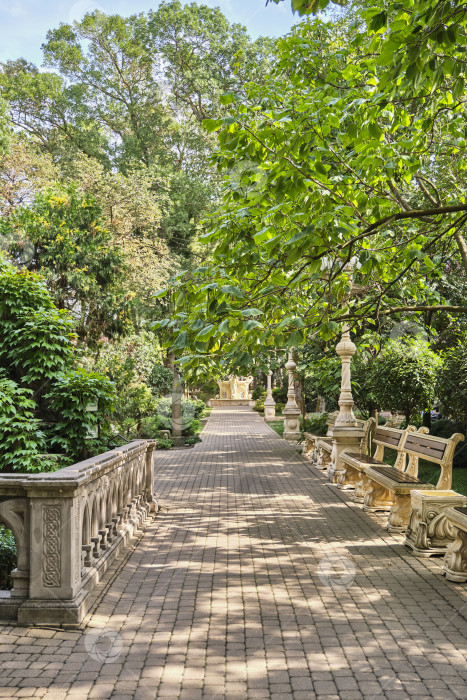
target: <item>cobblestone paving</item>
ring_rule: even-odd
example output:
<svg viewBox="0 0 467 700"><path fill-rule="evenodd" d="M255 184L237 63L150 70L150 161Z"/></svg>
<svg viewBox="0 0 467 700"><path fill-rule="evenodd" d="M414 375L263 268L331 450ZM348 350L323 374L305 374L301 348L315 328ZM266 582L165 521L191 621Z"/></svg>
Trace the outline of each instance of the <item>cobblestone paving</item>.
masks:
<svg viewBox="0 0 467 700"><path fill-rule="evenodd" d="M267 698L278 700L413 698L467 698L467 586L447 582L440 574L440 560L418 561L401 546L401 537L388 535L377 516L367 515L298 454L296 447L281 440L251 409L213 410L202 442L193 449L156 453L156 490L163 508L138 545L108 571L82 630L67 631L0 626L0 698L44 697L50 700L77 698L216 700Z"/></svg>

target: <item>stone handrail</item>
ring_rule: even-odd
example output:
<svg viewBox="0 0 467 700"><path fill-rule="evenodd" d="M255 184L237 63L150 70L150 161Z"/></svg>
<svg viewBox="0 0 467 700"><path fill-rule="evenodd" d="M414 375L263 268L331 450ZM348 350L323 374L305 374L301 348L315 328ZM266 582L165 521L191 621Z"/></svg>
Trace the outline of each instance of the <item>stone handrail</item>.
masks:
<svg viewBox="0 0 467 700"><path fill-rule="evenodd" d="M150 440L139 440L52 473L26 474L0 474L0 519L13 531L18 549L17 567L12 573L13 587L10 593L0 592L0 619L15 619L20 624L76 625L82 620L90 604L90 593L112 561L141 527L150 514L158 512L154 495L154 477L153 454L156 443Z"/></svg>

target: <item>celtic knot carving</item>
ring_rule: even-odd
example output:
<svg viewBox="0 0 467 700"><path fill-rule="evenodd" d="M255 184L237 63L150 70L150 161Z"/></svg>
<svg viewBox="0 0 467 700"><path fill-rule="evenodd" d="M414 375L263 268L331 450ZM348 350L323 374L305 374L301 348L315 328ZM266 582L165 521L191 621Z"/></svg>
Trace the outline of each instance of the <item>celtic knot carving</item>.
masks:
<svg viewBox="0 0 467 700"><path fill-rule="evenodd" d="M45 587L60 587L61 583L61 561L60 540L61 518L61 505L42 505L43 519L43 582Z"/></svg>

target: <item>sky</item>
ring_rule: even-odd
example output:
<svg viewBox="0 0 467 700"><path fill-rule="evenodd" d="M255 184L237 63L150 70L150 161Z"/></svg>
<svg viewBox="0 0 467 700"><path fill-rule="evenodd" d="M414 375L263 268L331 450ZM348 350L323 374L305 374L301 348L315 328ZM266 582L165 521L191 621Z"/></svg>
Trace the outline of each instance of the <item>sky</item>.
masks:
<svg viewBox="0 0 467 700"><path fill-rule="evenodd" d="M120 14L125 16L154 9L160 4L160 0L0 0L0 61L22 57L38 66L42 64L41 45L45 40L47 30L79 19L87 12L99 9L109 14ZM194 0L198 3L220 8L230 21L243 24L252 38L262 35L279 36L287 33L297 18L293 16L290 5L290 0L286 0L278 5L272 3L267 6L265 0Z"/></svg>

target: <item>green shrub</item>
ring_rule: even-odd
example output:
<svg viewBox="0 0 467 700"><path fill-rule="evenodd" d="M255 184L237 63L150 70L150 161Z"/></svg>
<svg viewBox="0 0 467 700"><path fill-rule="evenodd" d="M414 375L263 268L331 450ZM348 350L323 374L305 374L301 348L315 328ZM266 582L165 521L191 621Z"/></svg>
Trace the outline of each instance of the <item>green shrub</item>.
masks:
<svg viewBox="0 0 467 700"><path fill-rule="evenodd" d="M46 437L41 421L33 416L37 406L31 397L32 391L18 386L15 382L0 377L0 469L4 471L38 472L45 471L53 471L57 467L56 462L43 458L42 453L47 452Z"/></svg>
<svg viewBox="0 0 467 700"><path fill-rule="evenodd" d="M189 436L193 436L198 435L202 428L201 423L199 420L195 419L191 424L184 432L185 435Z"/></svg>
<svg viewBox="0 0 467 700"><path fill-rule="evenodd" d="M441 419L437 421L433 421L429 434L445 438L449 438L454 432L460 432L465 435L465 427L463 424L452 421L448 419ZM457 446L453 462L453 468L467 468L467 442L465 439L464 442L459 443Z"/></svg>
<svg viewBox="0 0 467 700"><path fill-rule="evenodd" d="M457 346L451 349L447 352L442 366L437 377L436 393L440 401L442 411L444 415L448 415L462 427L464 433L467 426L467 346L464 341Z"/></svg>
<svg viewBox="0 0 467 700"><path fill-rule="evenodd" d="M433 404L435 396L435 382L442 360L429 347L425 341L418 339L409 339L404 341L392 340L387 343L382 351L371 363L370 376L368 384L377 405L393 412L402 413L406 419L406 425L410 422L417 423L417 415L422 411L430 409Z"/></svg>
<svg viewBox="0 0 467 700"><path fill-rule="evenodd" d="M267 393L263 386L259 385L252 391L252 399L255 400L262 399L260 398L265 398Z"/></svg>
<svg viewBox="0 0 467 700"><path fill-rule="evenodd" d="M170 449L173 445L174 444L172 440L170 439L161 438L157 438L156 443L156 449L161 450L166 450Z"/></svg>
<svg viewBox="0 0 467 700"><path fill-rule="evenodd" d="M328 413L324 413L310 418L307 418L304 423L304 431L312 433L318 435L326 435L328 426L326 422L328 417Z"/></svg>
<svg viewBox="0 0 467 700"><path fill-rule="evenodd" d="M185 444L189 445L193 445L197 443L202 442L201 438L197 435L193 435L195 436L190 436L185 439Z"/></svg>
<svg viewBox="0 0 467 700"><path fill-rule="evenodd" d="M205 405L203 401L199 400L194 400L182 398L181 402L182 408L182 431L184 432L189 429L193 422L195 420L199 419L204 409ZM161 426L166 429L172 429L172 397L165 397L158 400L156 404L156 414Z"/></svg>
<svg viewBox="0 0 467 700"><path fill-rule="evenodd" d="M283 403L285 404L287 401L287 393L288 389L287 385L282 387L277 387L273 389L272 388L272 393L273 397L276 402Z"/></svg>
<svg viewBox="0 0 467 700"><path fill-rule="evenodd" d="M45 398L49 400L50 409L56 414L56 421L51 431L50 443L61 452L65 453L71 462L87 458L101 451L105 451L110 431L110 414L113 408L115 397L113 384L104 376L93 372L87 372L81 368L60 374L56 377L51 390ZM98 410L94 411L86 410L90 404L98 405ZM89 437L96 433L99 425L99 437Z"/></svg>
<svg viewBox="0 0 467 700"><path fill-rule="evenodd" d="M135 437L143 439L148 439L153 438L158 436L159 430L165 427L157 415L153 416L142 419L141 423L141 427Z"/></svg>
<svg viewBox="0 0 467 700"><path fill-rule="evenodd" d="M264 412L265 407L264 400L257 400L255 405L253 408L255 411L260 412Z"/></svg>
<svg viewBox="0 0 467 700"><path fill-rule="evenodd" d="M285 407L286 403L277 402L275 408L276 415L282 415L283 411L283 410Z"/></svg>
<svg viewBox="0 0 467 700"><path fill-rule="evenodd" d="M161 364L155 363L147 379L147 383L151 388L156 396L162 396L168 393L172 390L173 376L172 372Z"/></svg>

